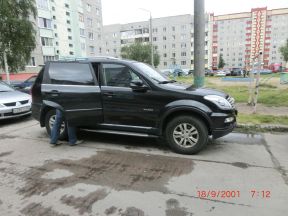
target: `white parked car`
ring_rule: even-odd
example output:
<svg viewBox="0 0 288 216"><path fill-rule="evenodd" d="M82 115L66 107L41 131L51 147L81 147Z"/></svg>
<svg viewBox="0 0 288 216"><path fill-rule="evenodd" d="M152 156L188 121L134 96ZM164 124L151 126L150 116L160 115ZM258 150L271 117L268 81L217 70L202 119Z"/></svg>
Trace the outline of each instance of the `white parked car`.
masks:
<svg viewBox="0 0 288 216"><path fill-rule="evenodd" d="M222 70L218 70L215 74L214 72L215 76L226 76L226 72Z"/></svg>
<svg viewBox="0 0 288 216"><path fill-rule="evenodd" d="M0 82L0 120L2 119L6 119L18 117L31 114L31 97L29 94L23 93L14 89L7 84L1 81Z"/></svg>

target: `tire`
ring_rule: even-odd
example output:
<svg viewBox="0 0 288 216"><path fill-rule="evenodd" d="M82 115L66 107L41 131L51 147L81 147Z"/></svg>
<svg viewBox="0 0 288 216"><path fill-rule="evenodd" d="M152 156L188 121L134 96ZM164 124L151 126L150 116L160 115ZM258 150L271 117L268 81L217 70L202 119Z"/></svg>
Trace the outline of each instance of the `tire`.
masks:
<svg viewBox="0 0 288 216"><path fill-rule="evenodd" d="M178 116L171 120L167 125L165 133L166 135L166 139L171 149L176 152L182 154L193 154L197 153L201 150L207 145L208 139L208 129L204 122L197 118L190 116Z"/></svg>
<svg viewBox="0 0 288 216"><path fill-rule="evenodd" d="M53 126L53 121L54 123L56 115L56 111L54 108L53 110L49 110L46 114L45 119L45 124L46 130L49 136L51 135L51 130ZM67 127L64 119L63 122L62 122L60 131L59 140L66 140L68 136L67 135Z"/></svg>

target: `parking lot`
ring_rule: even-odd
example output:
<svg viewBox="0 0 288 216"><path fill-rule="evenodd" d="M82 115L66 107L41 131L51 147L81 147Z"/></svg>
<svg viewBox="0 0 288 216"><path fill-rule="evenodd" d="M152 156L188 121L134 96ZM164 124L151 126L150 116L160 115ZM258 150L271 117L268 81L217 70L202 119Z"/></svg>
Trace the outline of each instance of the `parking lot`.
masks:
<svg viewBox="0 0 288 216"><path fill-rule="evenodd" d="M81 131L78 136L86 141L82 145L71 147L65 144L54 148L49 147L49 139L44 128L40 128L39 123L31 118L27 117L15 120L1 121L0 129L0 214L5 216L14 215L54 215L58 216L69 215L157 215L177 216L194 215L286 215L288 210L288 156L287 134L249 134L233 133L218 140L211 140L206 148L197 155L181 155L173 153L164 145L154 139L99 134Z"/></svg>

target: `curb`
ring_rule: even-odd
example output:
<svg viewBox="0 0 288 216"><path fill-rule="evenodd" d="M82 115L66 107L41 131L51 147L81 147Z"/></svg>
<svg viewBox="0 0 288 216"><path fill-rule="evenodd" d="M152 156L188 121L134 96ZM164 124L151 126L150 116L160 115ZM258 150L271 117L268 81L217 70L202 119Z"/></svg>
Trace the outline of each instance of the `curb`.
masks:
<svg viewBox="0 0 288 216"><path fill-rule="evenodd" d="M277 125L261 124L262 125L256 124L250 124L238 123L236 127L236 130L254 132L288 132L288 126L284 125Z"/></svg>

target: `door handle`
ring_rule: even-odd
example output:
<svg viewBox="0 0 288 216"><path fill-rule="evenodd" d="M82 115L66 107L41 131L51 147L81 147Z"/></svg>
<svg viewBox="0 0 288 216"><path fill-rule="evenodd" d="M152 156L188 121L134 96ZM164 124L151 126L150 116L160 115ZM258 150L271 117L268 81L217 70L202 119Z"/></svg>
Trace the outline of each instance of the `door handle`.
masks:
<svg viewBox="0 0 288 216"><path fill-rule="evenodd" d="M52 90L46 93L47 94L48 94L52 96L52 97L56 97L59 96L59 91L57 90Z"/></svg>
<svg viewBox="0 0 288 216"><path fill-rule="evenodd" d="M112 92L104 92L103 95L107 97L113 97L114 95L114 93Z"/></svg>

